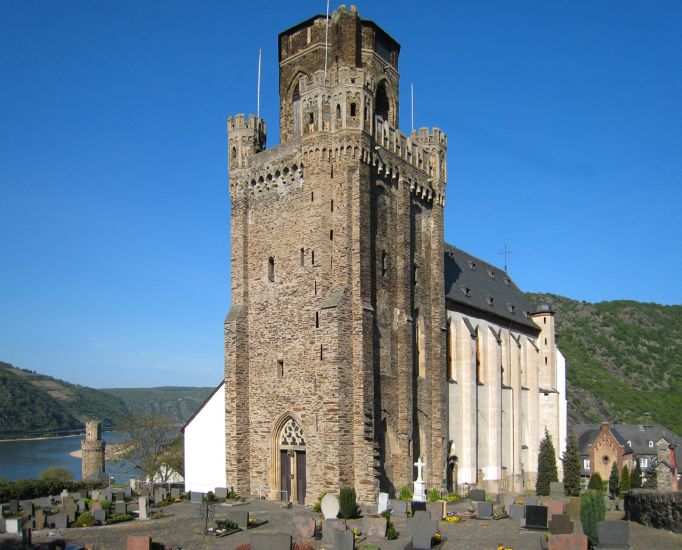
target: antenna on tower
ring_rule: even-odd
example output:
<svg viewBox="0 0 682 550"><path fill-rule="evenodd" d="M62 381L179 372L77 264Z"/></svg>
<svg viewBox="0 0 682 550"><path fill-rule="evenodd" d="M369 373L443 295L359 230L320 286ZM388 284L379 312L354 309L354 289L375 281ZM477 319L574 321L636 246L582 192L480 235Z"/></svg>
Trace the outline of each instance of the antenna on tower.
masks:
<svg viewBox="0 0 682 550"><path fill-rule="evenodd" d="M513 252L514 251L509 248L508 247L506 239L504 241L504 249L498 254L504 256L504 271L508 273L508 256L512 254Z"/></svg>
<svg viewBox="0 0 682 550"><path fill-rule="evenodd" d="M412 82L411 85L411 132L414 132L414 86Z"/></svg>
<svg viewBox="0 0 682 550"><path fill-rule="evenodd" d="M258 67L257 90L257 117L260 118L260 99L261 77L261 65L262 51L259 47Z"/></svg>
<svg viewBox="0 0 682 550"><path fill-rule="evenodd" d="M329 27L329 0L327 0L326 9L326 19L325 42L325 54L324 77L326 83L327 66L328 62L328 49L329 45L328 41Z"/></svg>

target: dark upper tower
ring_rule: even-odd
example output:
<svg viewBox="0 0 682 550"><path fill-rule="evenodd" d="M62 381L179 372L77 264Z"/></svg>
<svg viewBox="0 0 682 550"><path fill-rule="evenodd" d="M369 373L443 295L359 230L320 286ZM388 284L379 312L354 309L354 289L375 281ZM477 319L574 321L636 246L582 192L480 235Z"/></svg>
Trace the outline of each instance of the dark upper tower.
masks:
<svg viewBox="0 0 682 550"><path fill-rule="evenodd" d="M400 45L372 21L361 20L354 5L348 11L342 6L327 20L324 15L318 15L284 31L279 36L280 92L280 136L282 142L307 132L311 124L321 130L339 127L338 120L348 117L351 126L360 127L370 133L374 111L393 127L398 127L398 61ZM327 92L328 102L315 105L306 100L306 92L311 92L314 87L318 96L321 88ZM336 87L346 84L346 102L340 97Z"/></svg>

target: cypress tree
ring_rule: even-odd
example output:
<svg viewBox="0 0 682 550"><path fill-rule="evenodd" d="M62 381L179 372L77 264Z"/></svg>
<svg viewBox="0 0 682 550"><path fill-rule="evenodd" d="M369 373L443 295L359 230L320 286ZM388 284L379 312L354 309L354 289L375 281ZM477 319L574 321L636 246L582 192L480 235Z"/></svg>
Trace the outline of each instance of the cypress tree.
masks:
<svg viewBox="0 0 682 550"><path fill-rule="evenodd" d="M548 496L550 491L550 482L558 482L558 474L556 462L555 452L549 432L545 428L545 436L541 442L538 455L538 476L536 484L536 494L541 495Z"/></svg>
<svg viewBox="0 0 682 550"><path fill-rule="evenodd" d="M563 465L563 482L566 496L579 496L581 488L581 470L580 457L577 438L572 427L569 427L566 450L562 459Z"/></svg>
<svg viewBox="0 0 682 550"><path fill-rule="evenodd" d="M620 490L621 494L628 492L631 488L631 481L629 471L627 464L625 464L622 470L620 482Z"/></svg>
<svg viewBox="0 0 682 550"><path fill-rule="evenodd" d="M588 488L590 490L594 490L600 492L604 492L604 484L602 479L599 473L595 472L591 477L589 481Z"/></svg>
<svg viewBox="0 0 682 550"><path fill-rule="evenodd" d="M635 465L631 479L631 485L633 489L641 488L642 484L642 471L640 465L640 459L635 459Z"/></svg>
<svg viewBox="0 0 682 550"><path fill-rule="evenodd" d="M618 471L617 463L618 462L614 461L609 479L609 493L615 498L619 496L620 492L619 474Z"/></svg>
<svg viewBox="0 0 682 550"><path fill-rule="evenodd" d="M658 489L657 482L657 474L656 470L653 465L647 469L646 475L646 479L642 485L643 488L652 489Z"/></svg>

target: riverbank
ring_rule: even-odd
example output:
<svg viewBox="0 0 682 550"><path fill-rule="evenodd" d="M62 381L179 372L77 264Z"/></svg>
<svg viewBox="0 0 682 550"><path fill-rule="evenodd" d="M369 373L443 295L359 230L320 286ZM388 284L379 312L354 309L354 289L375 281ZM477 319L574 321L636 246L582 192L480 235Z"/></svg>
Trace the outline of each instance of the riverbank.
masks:
<svg viewBox="0 0 682 550"><path fill-rule="evenodd" d="M37 441L46 440L53 440L78 437L85 437L85 432L76 434L55 436L44 436L24 437L10 438L4 439L0 439L0 443L9 442Z"/></svg>

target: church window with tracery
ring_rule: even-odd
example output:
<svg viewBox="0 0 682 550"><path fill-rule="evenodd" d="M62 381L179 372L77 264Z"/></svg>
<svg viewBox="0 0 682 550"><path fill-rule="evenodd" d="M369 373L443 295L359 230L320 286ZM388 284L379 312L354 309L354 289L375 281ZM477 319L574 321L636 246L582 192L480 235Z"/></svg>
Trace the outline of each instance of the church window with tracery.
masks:
<svg viewBox="0 0 682 550"><path fill-rule="evenodd" d="M281 436L280 445L283 447L300 447L305 446L305 442L302 429L294 419L289 418L281 430Z"/></svg>

